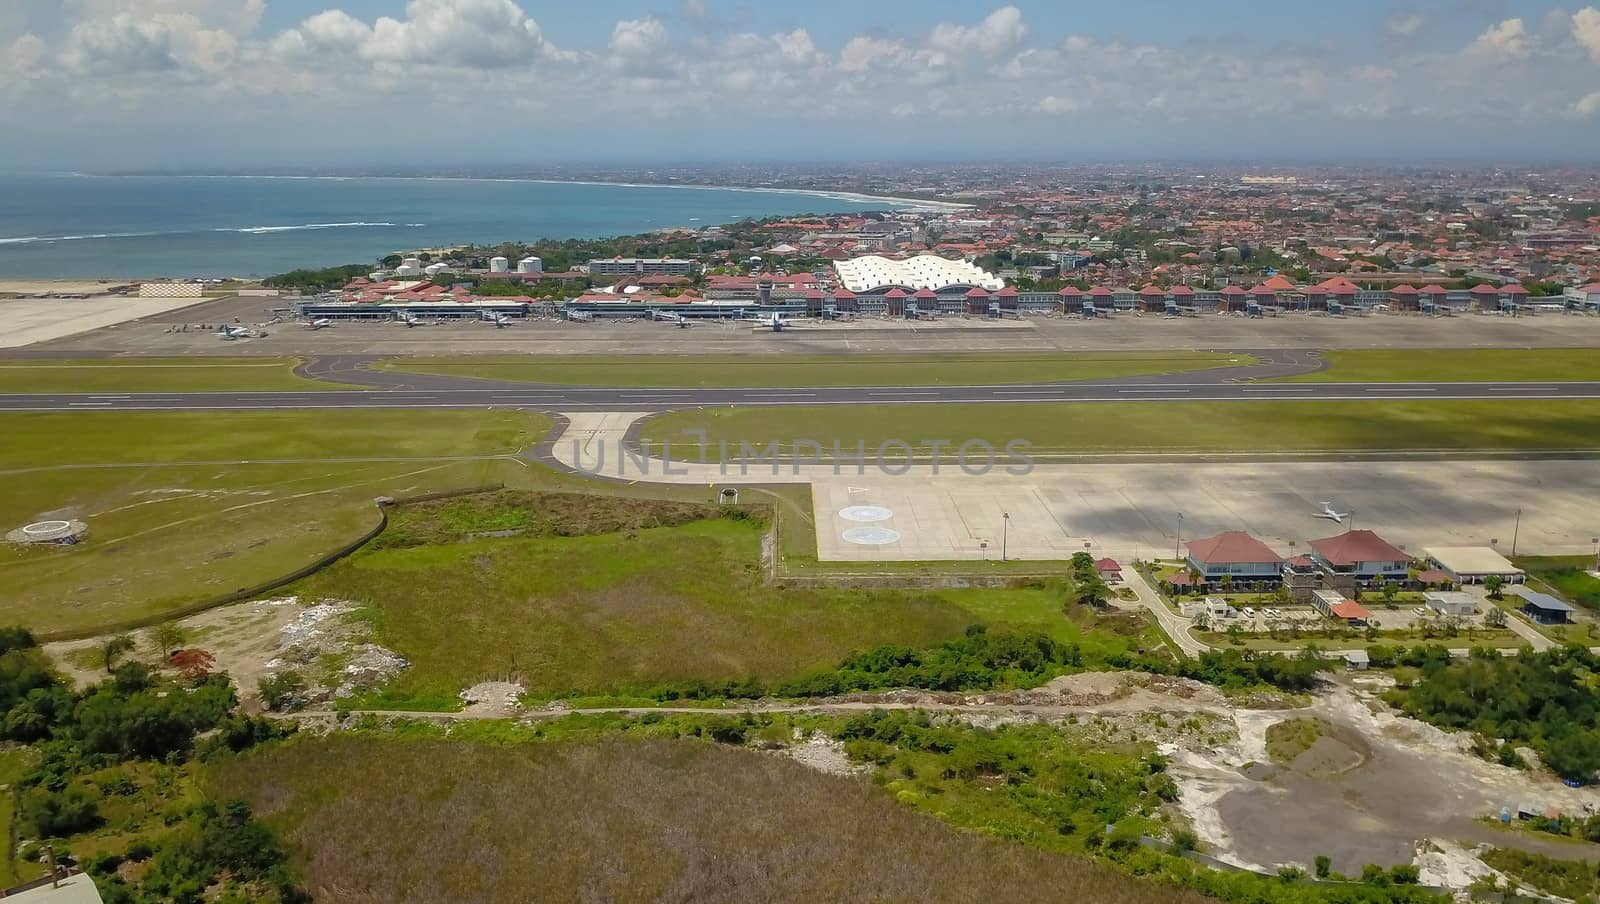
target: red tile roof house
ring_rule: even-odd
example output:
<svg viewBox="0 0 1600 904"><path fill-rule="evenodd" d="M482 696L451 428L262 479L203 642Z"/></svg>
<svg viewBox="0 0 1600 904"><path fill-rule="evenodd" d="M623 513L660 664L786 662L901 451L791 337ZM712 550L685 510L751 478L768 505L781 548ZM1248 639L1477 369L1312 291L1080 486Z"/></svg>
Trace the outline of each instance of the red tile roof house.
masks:
<svg viewBox="0 0 1600 904"><path fill-rule="evenodd" d="M1211 537L1193 540L1188 543L1188 567L1200 573L1203 585L1218 585L1226 575L1229 579L1229 584L1240 589L1281 583L1283 558L1259 540L1242 531L1227 531Z"/></svg>
<svg viewBox="0 0 1600 904"><path fill-rule="evenodd" d="M1120 565L1116 560L1109 558L1101 558L1094 563L1100 577L1108 583L1115 583L1122 581L1122 570Z"/></svg>
<svg viewBox="0 0 1600 904"><path fill-rule="evenodd" d="M1407 582L1410 557L1405 551L1391 544L1370 530L1351 530L1337 536L1310 541L1310 557L1325 571L1338 575L1352 577L1359 583L1365 585L1380 585L1388 581Z"/></svg>

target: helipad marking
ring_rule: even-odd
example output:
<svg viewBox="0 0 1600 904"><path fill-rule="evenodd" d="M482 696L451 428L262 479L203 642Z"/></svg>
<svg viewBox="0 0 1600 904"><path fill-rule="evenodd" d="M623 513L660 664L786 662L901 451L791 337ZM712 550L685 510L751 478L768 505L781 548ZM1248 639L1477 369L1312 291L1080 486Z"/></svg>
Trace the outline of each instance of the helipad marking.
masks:
<svg viewBox="0 0 1600 904"><path fill-rule="evenodd" d="M897 531L879 526L869 526L848 529L842 533L843 539L850 543L860 545L883 545L898 542L900 535Z"/></svg>
<svg viewBox="0 0 1600 904"><path fill-rule="evenodd" d="M868 523L888 520L893 517L893 510L882 506L868 505L860 505L847 507L839 511L839 516L848 521L863 523Z"/></svg>

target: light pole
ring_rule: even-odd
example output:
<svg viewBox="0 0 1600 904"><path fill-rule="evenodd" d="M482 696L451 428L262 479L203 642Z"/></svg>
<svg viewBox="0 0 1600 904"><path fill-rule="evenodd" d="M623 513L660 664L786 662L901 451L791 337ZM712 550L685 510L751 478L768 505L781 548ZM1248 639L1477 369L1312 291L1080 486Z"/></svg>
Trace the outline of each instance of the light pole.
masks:
<svg viewBox="0 0 1600 904"><path fill-rule="evenodd" d="M1513 539L1511 549L1511 556L1516 557L1517 542L1520 529L1520 521L1522 514L1522 509L1519 507L1516 512L1516 519L1514 525Z"/></svg>
<svg viewBox="0 0 1600 904"><path fill-rule="evenodd" d="M1182 512L1177 512L1177 528L1174 547L1174 554L1173 558L1176 560L1180 558L1181 539L1182 525L1184 516Z"/></svg>
<svg viewBox="0 0 1600 904"><path fill-rule="evenodd" d="M1008 512L1003 512L1002 548L1001 559L1002 562L1007 561L1007 547L1009 522L1010 516Z"/></svg>

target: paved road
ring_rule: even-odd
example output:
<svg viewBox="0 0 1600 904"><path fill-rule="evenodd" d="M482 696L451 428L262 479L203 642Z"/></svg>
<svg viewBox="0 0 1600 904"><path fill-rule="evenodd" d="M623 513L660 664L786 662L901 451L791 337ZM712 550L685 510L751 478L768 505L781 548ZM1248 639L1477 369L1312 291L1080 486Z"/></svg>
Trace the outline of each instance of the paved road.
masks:
<svg viewBox="0 0 1600 904"><path fill-rule="evenodd" d="M475 407L513 407L555 411L612 410L655 411L701 407L748 406L1041 402L1243 401L1517 400L1600 399L1600 382L1347 384L1341 383L1271 384L1173 382L1169 376L1166 382L1139 382L1139 378L1106 382L983 386L772 388L712 389L690 388L602 388L541 385L503 388L458 388L327 391L0 394L0 411L309 409Z"/></svg>

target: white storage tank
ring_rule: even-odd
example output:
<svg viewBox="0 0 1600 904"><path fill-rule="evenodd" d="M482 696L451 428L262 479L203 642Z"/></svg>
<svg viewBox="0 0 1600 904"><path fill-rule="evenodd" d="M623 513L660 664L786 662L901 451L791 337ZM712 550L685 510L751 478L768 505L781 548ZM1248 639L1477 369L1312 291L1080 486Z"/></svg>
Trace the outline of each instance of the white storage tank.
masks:
<svg viewBox="0 0 1600 904"><path fill-rule="evenodd" d="M496 256L489 261L489 271L492 273L505 273L509 272L509 261L506 257L500 256Z"/></svg>
<svg viewBox="0 0 1600 904"><path fill-rule="evenodd" d="M536 256L529 256L520 260L518 264L518 271L522 273L542 273L542 259Z"/></svg>

